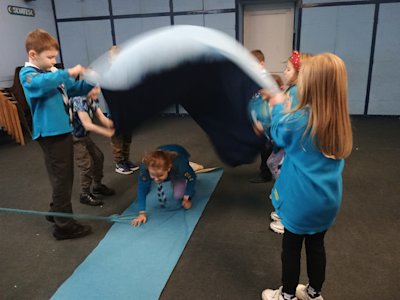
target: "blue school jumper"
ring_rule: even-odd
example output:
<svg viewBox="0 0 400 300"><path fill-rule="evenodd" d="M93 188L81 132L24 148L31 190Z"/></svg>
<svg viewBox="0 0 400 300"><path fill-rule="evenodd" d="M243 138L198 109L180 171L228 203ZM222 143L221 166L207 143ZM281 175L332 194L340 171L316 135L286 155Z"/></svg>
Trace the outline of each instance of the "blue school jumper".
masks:
<svg viewBox="0 0 400 300"><path fill-rule="evenodd" d="M309 109L305 108L292 114L285 114L283 103L273 106L272 116L271 136L277 146L285 149L285 160L282 166L280 174L272 190L272 203L281 219L285 228L296 234L313 234L327 230L333 223L341 205L342 191L342 172L344 165L344 160L339 160L328 158L319 151L310 137L309 132L303 137L309 117Z"/></svg>
<svg viewBox="0 0 400 300"><path fill-rule="evenodd" d="M185 148L179 145L173 144L168 145L164 145L157 148L157 150L161 150L170 151L178 153L178 155L173 162L172 168L168 175L166 181L170 180L172 181L182 179L186 180L187 184L186 186L185 195L192 197L195 191L196 174L190 166L189 163L189 159L190 155ZM146 207L146 197L150 190L151 184L153 180L150 176L147 168L144 163L141 163L139 172L138 181L138 188L137 203L139 211L145 211Z"/></svg>

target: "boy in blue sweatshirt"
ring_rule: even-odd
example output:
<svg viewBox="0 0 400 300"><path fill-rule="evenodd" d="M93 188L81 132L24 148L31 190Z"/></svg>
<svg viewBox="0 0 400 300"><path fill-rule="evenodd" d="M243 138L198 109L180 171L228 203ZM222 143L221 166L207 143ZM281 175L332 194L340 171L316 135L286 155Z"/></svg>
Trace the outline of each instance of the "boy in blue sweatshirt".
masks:
<svg viewBox="0 0 400 300"><path fill-rule="evenodd" d="M25 45L28 56L28 60L20 72L20 79L32 116L33 129L32 134L33 140L37 140L44 154L45 164L52 188L52 201L50 205L50 212L72 213L71 197L73 180L73 146L71 133L72 129L71 122L72 112L68 104L68 97L86 95L94 87L84 81L75 81L74 78L86 71L80 64L67 70L59 70L54 67L59 50L59 45L56 39L42 29L36 29L28 34ZM47 216L47 220L54 223L53 235L57 240L77 238L85 236L91 232L91 226L83 225L71 218Z"/></svg>

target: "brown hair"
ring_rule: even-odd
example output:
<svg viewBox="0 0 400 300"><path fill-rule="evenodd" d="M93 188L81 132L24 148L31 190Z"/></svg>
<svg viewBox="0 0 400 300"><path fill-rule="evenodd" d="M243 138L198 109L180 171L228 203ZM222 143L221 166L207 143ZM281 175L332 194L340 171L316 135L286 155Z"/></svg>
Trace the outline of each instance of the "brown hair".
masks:
<svg viewBox="0 0 400 300"><path fill-rule="evenodd" d="M25 44L26 50L28 53L31 49L38 53L40 53L46 50L54 49L58 51L59 51L59 44L57 40L47 32L42 29L38 28L38 29L28 33Z"/></svg>
<svg viewBox="0 0 400 300"><path fill-rule="evenodd" d="M176 152L159 150L155 150L157 151L147 152L144 157L143 161L147 168L151 167L152 168L166 170L170 169L174 160L178 155Z"/></svg>
<svg viewBox="0 0 400 300"><path fill-rule="evenodd" d="M258 49L254 49L256 50L252 50L251 53L254 57L255 56L260 63L263 62L265 62L265 57L262 51Z"/></svg>
<svg viewBox="0 0 400 300"><path fill-rule="evenodd" d="M336 55L329 53L324 53L315 56L305 61L300 70L298 81L298 92L299 102L295 110L296 111L307 106L311 109L306 133L309 130L312 137L316 137L317 146L324 155L337 159L341 159L347 157L351 153L353 142L352 132L350 118L348 108L347 72L344 62Z"/></svg>
<svg viewBox="0 0 400 300"><path fill-rule="evenodd" d="M275 81L279 88L281 89L284 85L283 81L280 75L276 74L271 74L271 76Z"/></svg>

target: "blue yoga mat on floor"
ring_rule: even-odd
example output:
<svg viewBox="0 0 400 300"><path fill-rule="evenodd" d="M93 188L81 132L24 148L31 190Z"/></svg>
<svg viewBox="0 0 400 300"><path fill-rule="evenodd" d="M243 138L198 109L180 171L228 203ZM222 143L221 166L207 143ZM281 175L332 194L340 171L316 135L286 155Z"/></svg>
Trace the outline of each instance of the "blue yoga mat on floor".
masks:
<svg viewBox="0 0 400 300"><path fill-rule="evenodd" d="M115 223L100 243L78 268L74 272L59 288L51 299L83 299L87 300L96 299L125 299L154 300L158 299L185 246L191 235L207 203L222 174L222 168L209 173L198 174L198 179L196 183L196 192L192 200L192 209L184 210L177 201L172 201L172 188L168 182L164 184L168 202L167 208L159 207L155 184L153 185L147 199L148 222L138 228L127 224ZM138 213L134 203L122 215L134 215Z"/></svg>

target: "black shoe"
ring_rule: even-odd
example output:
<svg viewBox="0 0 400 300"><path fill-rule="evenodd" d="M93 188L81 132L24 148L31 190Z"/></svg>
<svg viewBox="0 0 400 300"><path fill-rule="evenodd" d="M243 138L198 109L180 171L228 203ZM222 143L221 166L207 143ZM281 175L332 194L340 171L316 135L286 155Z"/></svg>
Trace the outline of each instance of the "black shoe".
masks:
<svg viewBox="0 0 400 300"><path fill-rule="evenodd" d="M48 215L46 216L45 217L45 218L48 222L55 223L54 216L50 216Z"/></svg>
<svg viewBox="0 0 400 300"><path fill-rule="evenodd" d="M115 194L115 191L113 189L109 188L105 185L104 184L100 184L93 187L93 191L92 189L93 194L106 196L110 196Z"/></svg>
<svg viewBox="0 0 400 300"><path fill-rule="evenodd" d="M260 173L260 174L256 175L258 176L254 178L249 180L250 183L263 183L268 182L272 180L272 175L264 175Z"/></svg>
<svg viewBox="0 0 400 300"><path fill-rule="evenodd" d="M58 240L71 239L83 237L87 235L91 232L91 226L89 225L83 225L76 222L70 227L65 229L61 229L61 228L55 225L54 227L53 236Z"/></svg>
<svg viewBox="0 0 400 300"><path fill-rule="evenodd" d="M99 199L96 198L93 194L89 193L84 193L80 195L80 201L82 204L86 204L92 206L98 206L103 204L103 202Z"/></svg>

